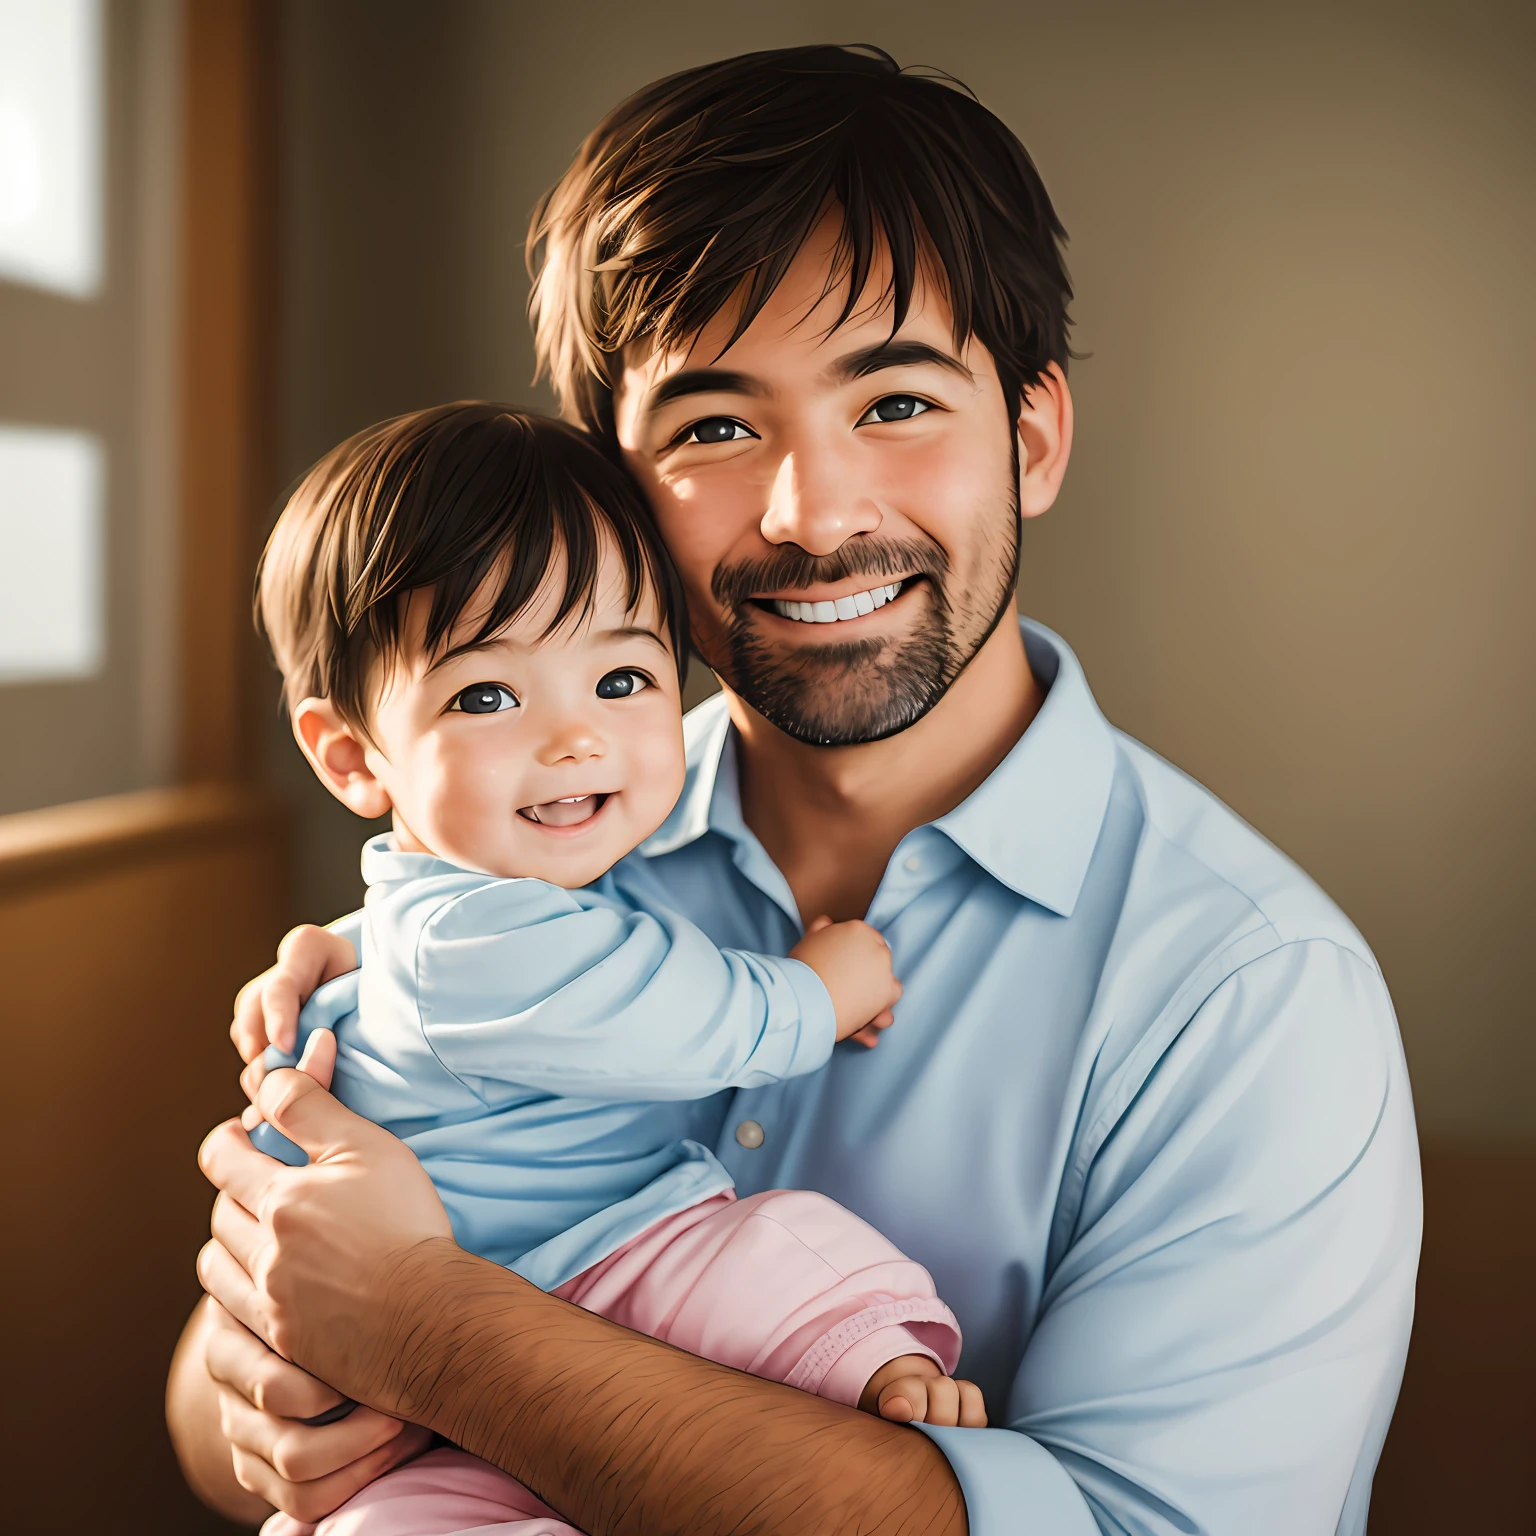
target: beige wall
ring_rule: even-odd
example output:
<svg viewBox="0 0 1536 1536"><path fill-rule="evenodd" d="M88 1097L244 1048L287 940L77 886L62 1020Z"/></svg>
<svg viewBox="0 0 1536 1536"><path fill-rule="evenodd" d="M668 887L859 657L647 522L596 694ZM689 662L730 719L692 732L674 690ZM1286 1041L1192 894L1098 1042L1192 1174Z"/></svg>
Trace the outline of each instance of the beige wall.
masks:
<svg viewBox="0 0 1536 1536"><path fill-rule="evenodd" d="M1211 786L1322 881L1375 945L1397 997L1423 1121L1435 1131L1536 1133L1530 955L1533 727L1525 680L1536 648L1536 606L1524 594L1536 562L1524 439L1535 400L1533 9L1523 5L1268 6L843 3L584 5L296 0L286 11L289 198L284 468L295 473L343 434L383 414L457 396L540 400L531 388L521 244L529 208L604 109L646 79L714 56L792 42L866 40L961 76L1025 138L1072 234L1080 439L1059 508L1027 532L1021 602L1070 638L1109 716ZM306 885L316 917L351 900L358 830L309 795ZM274 773L301 785L290 748L276 744Z"/></svg>

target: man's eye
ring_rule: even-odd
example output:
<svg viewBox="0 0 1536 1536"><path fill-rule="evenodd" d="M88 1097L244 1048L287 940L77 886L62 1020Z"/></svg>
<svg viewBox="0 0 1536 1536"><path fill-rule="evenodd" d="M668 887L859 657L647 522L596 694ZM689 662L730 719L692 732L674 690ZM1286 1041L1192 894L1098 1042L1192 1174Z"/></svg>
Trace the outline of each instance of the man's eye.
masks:
<svg viewBox="0 0 1536 1536"><path fill-rule="evenodd" d="M709 445L757 437L757 435L738 421L724 417L705 418L693 424L684 431L677 440L678 444L695 443Z"/></svg>
<svg viewBox="0 0 1536 1536"><path fill-rule="evenodd" d="M884 398L875 403L856 425L864 425L905 420L927 412L933 407L927 402L912 395L893 395Z"/></svg>
<svg viewBox="0 0 1536 1536"><path fill-rule="evenodd" d="M519 707L519 702L511 690L503 685L494 683L479 683L461 690L449 706L450 710L477 715L495 713Z"/></svg>
<svg viewBox="0 0 1536 1536"><path fill-rule="evenodd" d="M634 670L614 670L603 676L596 685L596 696L603 699L617 699L631 696L653 686L652 681L644 674Z"/></svg>

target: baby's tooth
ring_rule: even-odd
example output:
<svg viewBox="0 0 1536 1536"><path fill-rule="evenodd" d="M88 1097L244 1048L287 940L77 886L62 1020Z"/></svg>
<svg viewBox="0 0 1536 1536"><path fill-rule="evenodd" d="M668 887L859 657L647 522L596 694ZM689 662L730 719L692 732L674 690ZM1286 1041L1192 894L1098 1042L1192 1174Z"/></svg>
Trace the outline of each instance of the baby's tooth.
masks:
<svg viewBox="0 0 1536 1536"><path fill-rule="evenodd" d="M840 620L846 620L858 617L860 612L854 597L850 595L837 599L834 604L837 616Z"/></svg>
<svg viewBox="0 0 1536 1536"><path fill-rule="evenodd" d="M811 605L813 622L822 623L834 622L838 617L835 603L830 601L820 601Z"/></svg>
<svg viewBox="0 0 1536 1536"><path fill-rule="evenodd" d="M853 600L858 614L862 616L872 611L875 605L872 592L866 591L855 594Z"/></svg>

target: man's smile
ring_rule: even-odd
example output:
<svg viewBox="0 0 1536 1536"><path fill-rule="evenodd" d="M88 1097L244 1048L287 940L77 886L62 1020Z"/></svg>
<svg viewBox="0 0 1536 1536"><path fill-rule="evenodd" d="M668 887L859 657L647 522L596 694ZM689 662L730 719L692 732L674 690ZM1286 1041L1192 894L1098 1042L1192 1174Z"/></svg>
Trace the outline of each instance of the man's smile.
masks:
<svg viewBox="0 0 1536 1536"><path fill-rule="evenodd" d="M758 610L796 623L819 625L838 625L863 618L893 602L905 591L923 578L916 576L907 576L893 581L861 588L855 591L814 593L805 597L771 596L754 596L749 603Z"/></svg>

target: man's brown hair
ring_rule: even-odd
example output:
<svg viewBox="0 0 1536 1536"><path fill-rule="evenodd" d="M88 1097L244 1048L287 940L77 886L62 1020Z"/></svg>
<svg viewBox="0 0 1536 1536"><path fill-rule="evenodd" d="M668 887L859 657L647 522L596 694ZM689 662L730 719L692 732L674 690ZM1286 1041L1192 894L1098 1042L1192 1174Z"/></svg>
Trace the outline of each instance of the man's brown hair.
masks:
<svg viewBox="0 0 1536 1536"><path fill-rule="evenodd" d="M412 591L432 590L424 640L427 655L437 658L485 642L539 597L557 562L563 563L563 586L550 631L590 608L599 581L604 548L618 553L631 611L654 595L681 674L687 659L686 611L681 585L638 489L586 434L561 422L485 402L459 402L387 420L353 436L321 459L298 484L270 537L259 565L256 586L257 623L272 646L290 709L305 697L327 697L350 725L367 732L371 667L401 654L406 599ZM494 599L473 633L449 647L455 626L489 580L497 584Z"/></svg>
<svg viewBox="0 0 1536 1536"><path fill-rule="evenodd" d="M728 306L736 305L732 342L750 326L825 213L835 211L842 222L827 291L844 291L843 324L858 306L874 263L887 253L893 331L903 323L919 276L939 283L953 310L956 347L974 335L991 352L1011 407L1051 363L1067 366L1071 289L1060 250L1066 237L1033 164L1016 136L951 77L902 70L888 54L871 47L814 46L748 54L683 72L647 86L614 109L586 140L570 169L535 210L528 248L534 283L530 304L541 371L548 371L568 417L611 439L616 359L632 341L663 348L687 343Z"/></svg>

